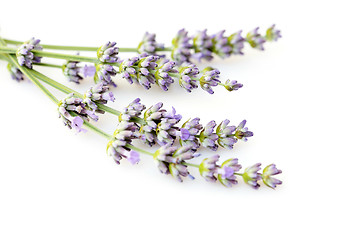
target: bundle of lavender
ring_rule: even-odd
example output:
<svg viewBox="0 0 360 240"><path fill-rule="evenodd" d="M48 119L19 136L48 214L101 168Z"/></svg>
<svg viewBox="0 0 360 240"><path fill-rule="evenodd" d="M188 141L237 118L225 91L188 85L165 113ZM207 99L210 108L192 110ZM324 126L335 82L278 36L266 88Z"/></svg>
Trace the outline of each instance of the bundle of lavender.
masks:
<svg viewBox="0 0 360 240"><path fill-rule="evenodd" d="M46 94L57 106L59 115L65 126L78 132L85 132L89 129L108 139L107 152L119 165L123 158L134 164L140 162L140 153L152 156L161 173L170 174L181 182L185 176L194 179L187 167L197 168L201 176L211 182L218 181L228 188L238 183L237 177L242 177L244 182L257 189L261 180L266 186L274 188L282 182L272 176L282 173L274 164L266 166L261 173L261 164L257 163L240 172L241 166L236 158L227 159L220 164L219 155L203 159L199 165L190 161L201 155L197 152L201 148L208 148L215 151L220 147L230 149L240 140L245 142L254 135L246 126L246 120L241 121L237 126L230 125L230 121L226 119L219 124L213 121L203 125L198 117L192 118L180 124L182 117L174 108L170 111L163 109L163 103L158 103L148 108L137 98L120 111L106 106L109 101L115 101L114 94L110 91L110 87L117 87L113 77L117 75L131 83L138 83L147 90L154 84L166 91L175 81L188 92L199 86L208 93L213 94L213 87L220 85L231 91L238 90L243 85L234 80L220 81L220 71L211 67L200 70L193 61L212 60L215 54L223 58L235 54L241 54L246 42L253 48L264 50L263 45L266 41L275 41L282 36L273 24L266 32L264 36L258 33L258 27L242 38L242 31L226 36L224 31L208 36L206 29L190 37L184 29L180 30L172 42L172 47L164 47L164 44L157 43L155 34L146 33L137 48L118 48L115 42L109 42L98 48L92 47L41 45L40 40L33 38L23 43L22 42L0 38L0 59L7 61L11 77L17 81L30 80ZM54 80L34 69L37 65L61 69L68 80L78 84L86 77L92 77L95 85L82 94ZM89 122L100 120L98 115L106 112L118 116L117 126L112 136ZM61 50L96 51L96 57L90 57L43 51L44 48ZM41 83L43 82L67 94L60 101ZM155 152L149 152L133 145L133 140L139 140L150 147L159 146ZM59 65L42 62L43 58L55 58L65 60L65 64ZM119 52L137 52L137 56L127 59L119 58ZM170 52L170 59L166 57L166 52ZM81 67L82 62L90 63ZM17 46L10 48L7 44Z"/></svg>

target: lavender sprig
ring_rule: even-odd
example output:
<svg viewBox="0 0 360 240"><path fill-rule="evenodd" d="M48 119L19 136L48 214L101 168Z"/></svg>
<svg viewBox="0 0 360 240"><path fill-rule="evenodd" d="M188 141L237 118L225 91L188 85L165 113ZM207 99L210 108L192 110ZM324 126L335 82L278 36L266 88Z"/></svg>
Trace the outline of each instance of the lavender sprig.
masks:
<svg viewBox="0 0 360 240"><path fill-rule="evenodd" d="M142 40L139 44L137 49L139 53L146 53L150 55L157 55L156 51L165 49L164 48L164 44L158 43L156 41L156 34L146 32Z"/></svg>
<svg viewBox="0 0 360 240"><path fill-rule="evenodd" d="M17 49L16 54L17 60L20 65L28 68L31 69L33 68L33 63L40 63L42 57L37 56L36 57L32 51L33 50L42 50L43 48L39 45L40 41L39 39L31 38L31 39L25 42Z"/></svg>

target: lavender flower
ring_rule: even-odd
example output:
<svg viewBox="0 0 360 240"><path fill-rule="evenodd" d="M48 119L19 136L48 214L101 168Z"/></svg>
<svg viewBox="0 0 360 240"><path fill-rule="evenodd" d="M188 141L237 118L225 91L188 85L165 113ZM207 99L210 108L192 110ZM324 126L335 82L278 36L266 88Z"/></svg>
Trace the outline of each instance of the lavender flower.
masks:
<svg viewBox="0 0 360 240"><path fill-rule="evenodd" d="M280 38L282 37L280 31L281 30L275 29L275 24L274 24L269 28L267 29L265 37L267 41L276 41Z"/></svg>
<svg viewBox="0 0 360 240"><path fill-rule="evenodd" d="M138 152L131 150L129 153L129 155L127 159L132 165L138 164L140 160L140 154Z"/></svg>
<svg viewBox="0 0 360 240"><path fill-rule="evenodd" d="M217 135L219 136L218 140L218 144L222 147L229 149L232 149L234 144L238 141L237 140L234 136L234 131L235 133L236 127L234 126L229 126L227 125L231 122L227 119L225 119L225 120L220 123L222 124L219 124L216 130Z"/></svg>
<svg viewBox="0 0 360 240"><path fill-rule="evenodd" d="M162 109L163 103L159 102L145 111L143 121L144 119L144 123L142 125L140 129L140 133L142 134L141 138L146 145L152 146L156 143L157 137L156 135L156 131L158 124L161 120L165 111L166 110Z"/></svg>
<svg viewBox="0 0 360 240"><path fill-rule="evenodd" d="M97 64L96 67L96 74L94 79L96 83L102 82L105 85L111 85L115 87L116 87L116 85L111 78L117 74L117 72L113 66L108 64Z"/></svg>
<svg viewBox="0 0 360 240"><path fill-rule="evenodd" d="M169 87L173 82L174 84L174 80L171 75L171 74L178 73L178 71L174 68L176 64L174 61L171 61L167 59L162 58L157 62L158 66L155 73L156 83L163 89L161 90L167 91Z"/></svg>
<svg viewBox="0 0 360 240"><path fill-rule="evenodd" d="M92 87L88 90L86 92L84 96L84 102L87 106L88 108L92 110L100 113L104 113L104 111L98 108L98 104L107 104L108 100L109 101L115 102L115 98L112 92L109 91L109 87L103 84L105 83L101 82Z"/></svg>
<svg viewBox="0 0 360 240"><path fill-rule="evenodd" d="M218 161L220 156L218 155L214 155L214 156L207 158L205 158L199 166L199 169L200 175L206 179L206 181L212 182L216 182L217 178L216 179L215 175L219 166L217 164Z"/></svg>
<svg viewBox="0 0 360 240"><path fill-rule="evenodd" d="M158 43L156 41L156 34L151 34L147 32L146 32L144 36L137 49L139 53L147 53L151 55L157 55L155 51L160 50L164 49L164 44Z"/></svg>
<svg viewBox="0 0 360 240"><path fill-rule="evenodd" d="M217 139L218 141L218 136L215 132L214 134L214 129L216 125L215 120L214 122L213 120L209 122L200 133L199 139L202 145L203 146L215 151L217 150L218 146L216 143Z"/></svg>
<svg viewBox="0 0 360 240"><path fill-rule="evenodd" d="M142 112L145 108L145 105L141 104L140 102L140 98L137 98L133 101L126 107L122 110L120 115L119 116L119 121L130 121L130 119L135 117L139 117Z"/></svg>
<svg viewBox="0 0 360 240"><path fill-rule="evenodd" d="M232 185L236 185L238 183L234 174L234 173L238 172L241 168L241 166L238 162L238 159L236 158L232 158L225 161L217 171L218 175L218 180L219 178L220 183L227 187L232 187Z"/></svg>
<svg viewBox="0 0 360 240"><path fill-rule="evenodd" d="M202 128L202 126L199 122L200 120L199 118L195 118L190 120L190 119L183 124L180 130L181 132L179 141L182 146L186 146L188 145L192 146L192 149L195 150L199 148L200 147L200 143L198 138L197 137L197 136Z"/></svg>
<svg viewBox="0 0 360 240"><path fill-rule="evenodd" d="M172 112L163 112L161 121L158 123L156 131L157 135L156 135L158 143L161 145L169 144L173 144L178 134L179 128L175 125L182 119L181 115L177 115L175 110L173 107Z"/></svg>
<svg viewBox="0 0 360 240"><path fill-rule="evenodd" d="M203 59L209 61L213 59L212 53L213 54L212 50L213 46L213 42L212 37L207 34L207 29L206 29L202 31L198 31L198 33L193 36L193 45L195 53L192 55L192 59L193 58L200 62Z"/></svg>
<svg viewBox="0 0 360 240"><path fill-rule="evenodd" d="M83 99L74 97L74 93L72 93L67 95L64 99L59 102L58 107L59 116L63 121L65 126L67 126L71 129L74 128L77 132L81 132L85 130L81 128L83 124L84 120L88 121L91 119L95 121L99 120L98 119L98 115L97 117L94 112L87 109L85 103L84 104L82 100Z"/></svg>
<svg viewBox="0 0 360 240"><path fill-rule="evenodd" d="M118 125L113 135L113 139L108 143L107 148L107 153L114 159L117 164L120 164L120 160L123 158L127 158L132 163L136 163L140 160L138 159L137 158L136 153L131 153L129 146L132 142L132 139L138 138L139 137L138 130L138 126L132 122L122 121L118 124Z"/></svg>
<svg viewBox="0 0 360 240"><path fill-rule="evenodd" d="M179 181L181 182L183 181L181 177L186 177L188 176L193 179L193 178L189 173L187 169L186 162L184 162L191 159L196 156L191 150L191 146L184 146L179 148L168 144L161 147L154 153L153 157L161 173L168 174L169 173Z"/></svg>
<svg viewBox="0 0 360 240"><path fill-rule="evenodd" d="M271 164L264 168L262 176L263 182L269 187L275 189L277 185L283 184L281 183L283 182L277 179L272 177L273 176L282 173L282 171L278 169L277 169L275 164Z"/></svg>
<svg viewBox="0 0 360 240"><path fill-rule="evenodd" d="M198 81L197 76L200 72L197 66L193 64L185 63L183 63L179 68L179 82L180 86L184 88L186 91L191 92L193 89L198 88Z"/></svg>
<svg viewBox="0 0 360 240"><path fill-rule="evenodd" d="M261 167L261 163L257 163L250 167L246 168L242 176L245 182L246 183L253 187L254 189L258 189L260 186L258 183L258 181L262 178L260 173L257 172L260 171Z"/></svg>
<svg viewBox="0 0 360 240"><path fill-rule="evenodd" d="M249 131L247 127L245 127L246 121L247 120L243 120L238 126L236 129L235 134L235 135L237 138L242 140L246 142L248 139L248 137L252 137L253 136L253 132Z"/></svg>
<svg viewBox="0 0 360 240"><path fill-rule="evenodd" d="M17 81L18 82L23 81L25 80L25 76L24 75L20 70L21 69L19 69L13 65L9 63L7 66L7 68L10 73L12 79Z"/></svg>
<svg viewBox="0 0 360 240"><path fill-rule="evenodd" d="M82 68L82 72L85 78L88 77L93 77L95 75L96 71L96 67L92 65L86 65Z"/></svg>
<svg viewBox="0 0 360 240"><path fill-rule="evenodd" d="M228 39L229 43L232 48L231 54L238 54L242 55L243 54L242 50L244 47L245 38L242 37L242 30L239 30L239 31L229 36Z"/></svg>
<svg viewBox="0 0 360 240"><path fill-rule="evenodd" d="M40 63L41 61L41 57L37 56L36 57L32 51L33 50L42 50L42 47L39 45L40 41L39 39L31 38L30 40L25 42L17 49L16 54L17 59L18 63L22 66L26 66L27 68L32 69L33 67L33 63Z"/></svg>
<svg viewBox="0 0 360 240"><path fill-rule="evenodd" d="M179 64L181 64L185 62L190 62L192 44L190 42L191 38L189 37L188 36L188 32L184 29L180 29L182 30L179 30L176 36L172 41L172 46L173 46L171 54L171 58Z"/></svg>
<svg viewBox="0 0 360 240"><path fill-rule="evenodd" d="M115 47L116 43L117 42L110 42L110 41L100 47L97 52L97 56L100 61L104 63L115 63L119 61L119 57L117 56L119 51L118 47Z"/></svg>
<svg viewBox="0 0 360 240"><path fill-rule="evenodd" d="M160 57L151 55L149 56L145 53L140 55L121 62L119 69L120 77L127 80L131 85L133 82L137 82L141 85L146 89L149 89L156 81L153 71L158 67L157 61L158 61Z"/></svg>
<svg viewBox="0 0 360 240"><path fill-rule="evenodd" d="M220 71L216 69L209 67L207 67L201 71L202 73L202 75L199 80L201 88L211 94L215 93L211 87L217 86L220 82L219 77Z"/></svg>
<svg viewBox="0 0 360 240"><path fill-rule="evenodd" d="M242 86L243 88L243 84L239 83L235 80L228 80L224 83L224 87L229 91L232 91L240 89Z"/></svg>
<svg viewBox="0 0 360 240"><path fill-rule="evenodd" d="M213 36L212 39L214 44L213 48L213 52L215 53L222 58L228 57L231 55L232 51L232 46L229 44L228 39L228 38L224 36L225 30L222 30Z"/></svg>
<svg viewBox="0 0 360 240"><path fill-rule="evenodd" d="M80 73L82 69L79 65L78 67L79 62L77 61L67 61L62 67L63 74L65 75L70 82L73 82L79 84L80 82L83 78L80 74Z"/></svg>
<svg viewBox="0 0 360 240"><path fill-rule="evenodd" d="M248 33L246 37L247 42L251 45L251 47L261 50L264 50L263 44L267 41L261 36L262 35L258 33L259 27L256 28Z"/></svg>

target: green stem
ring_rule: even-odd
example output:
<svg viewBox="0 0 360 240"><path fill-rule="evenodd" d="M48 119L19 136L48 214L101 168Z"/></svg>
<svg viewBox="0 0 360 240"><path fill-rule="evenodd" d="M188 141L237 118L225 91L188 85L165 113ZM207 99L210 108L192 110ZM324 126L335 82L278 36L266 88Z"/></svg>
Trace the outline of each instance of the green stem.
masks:
<svg viewBox="0 0 360 240"><path fill-rule="evenodd" d="M2 45L1 47L0 45L0 52L5 53L11 54L15 54L16 53L16 49L10 48Z"/></svg>
<svg viewBox="0 0 360 240"><path fill-rule="evenodd" d="M98 47L93 47L73 46L67 46L57 45L53 45L39 44L45 49L62 50L81 51L96 51L100 48ZM136 48L119 48L119 52L138 52L138 49ZM4 39L8 44L19 45L23 44L23 42L19 41L12 40L8 39ZM167 47L163 49L158 49L155 51L172 51L172 47Z"/></svg>
<svg viewBox="0 0 360 240"><path fill-rule="evenodd" d="M33 63L33 65L42 66L47 67L60 68L61 70L62 66L62 65L53 64L47 63Z"/></svg>
<svg viewBox="0 0 360 240"><path fill-rule="evenodd" d="M129 144L126 144L125 146L135 151L140 152L147 155L153 156L154 154L145 150L142 149Z"/></svg>
<svg viewBox="0 0 360 240"><path fill-rule="evenodd" d="M98 104L98 108L101 110L106 111L104 112L108 112L114 115L118 116L122 113L121 112L115 109L114 109L102 104Z"/></svg>
<svg viewBox="0 0 360 240"><path fill-rule="evenodd" d="M234 175L243 176L243 174L241 173L234 173Z"/></svg>
<svg viewBox="0 0 360 240"><path fill-rule="evenodd" d="M96 127L92 124L86 121L84 121L83 125L87 127L87 128L104 137L109 140L113 139L112 138L112 135L111 135Z"/></svg>
<svg viewBox="0 0 360 240"><path fill-rule="evenodd" d="M71 61L88 62L94 63L98 63L100 61L96 58L83 56L76 55L72 55L57 53L42 51L36 50L32 50L32 51L35 55L36 56L47 57L59 59L63 59Z"/></svg>

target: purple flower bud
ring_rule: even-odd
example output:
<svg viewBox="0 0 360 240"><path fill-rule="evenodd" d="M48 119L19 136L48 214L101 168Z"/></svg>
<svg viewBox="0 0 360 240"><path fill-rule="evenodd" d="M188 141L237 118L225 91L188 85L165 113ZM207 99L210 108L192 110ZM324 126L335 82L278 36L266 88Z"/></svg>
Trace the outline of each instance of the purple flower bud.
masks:
<svg viewBox="0 0 360 240"><path fill-rule="evenodd" d="M269 28L267 29L265 37L267 41L276 41L280 38L282 37L280 31L280 30L275 29L275 24L274 24Z"/></svg>
<svg viewBox="0 0 360 240"><path fill-rule="evenodd" d="M202 31L199 31L193 38L193 45L195 53L191 57L200 62L201 62L202 59L209 61L213 59L213 52L212 50L214 46L212 37L207 34L207 30L206 29Z"/></svg>
<svg viewBox="0 0 360 240"><path fill-rule="evenodd" d="M261 170L261 163L257 163L250 167L246 168L242 176L245 182L246 183L253 187L254 189L258 189L260 186L258 183L258 181L262 178L260 173L257 172Z"/></svg>
<svg viewBox="0 0 360 240"><path fill-rule="evenodd" d="M215 176L218 167L217 163L219 159L219 155L214 155L214 156L207 158L205 158L199 166L199 169L200 175L206 179L206 181L213 182L214 182L218 179Z"/></svg>
<svg viewBox="0 0 360 240"><path fill-rule="evenodd" d="M100 61L104 63L115 63L119 61L119 57L117 56L119 51L118 47L115 47L116 43L117 42L110 42L110 41L103 45L99 48L97 52L97 56Z"/></svg>
<svg viewBox="0 0 360 240"><path fill-rule="evenodd" d="M197 77L200 71L196 65L187 63L183 63L179 68L179 75L180 73L179 82L180 86L184 88L186 91L191 92L193 89L198 88L198 81Z"/></svg>
<svg viewBox="0 0 360 240"><path fill-rule="evenodd" d="M211 94L215 93L214 92L212 88L212 87L217 86L220 82L219 77L220 71L216 69L210 68L212 67L207 67L201 71L202 73L202 75L199 80L201 88Z"/></svg>
<svg viewBox="0 0 360 240"><path fill-rule="evenodd" d="M28 68L31 69L33 68L33 63L40 63L41 61L41 57L37 56L35 56L32 52L32 50L42 50L43 48L39 45L40 41L39 39L31 38L31 39L25 42L17 49L16 54L17 59L19 64Z"/></svg>
<svg viewBox="0 0 360 240"><path fill-rule="evenodd" d="M119 121L128 121L132 118L140 116L140 115L145 108L145 105L144 105L140 103L140 98L137 98L133 101L126 107L122 110L120 115L119 116Z"/></svg>
<svg viewBox="0 0 360 240"><path fill-rule="evenodd" d="M234 135L236 128L235 126L229 126L227 125L231 122L227 119L226 119L217 127L216 132L219 137L218 140L218 144L222 147L229 149L232 149L234 144L238 141L237 140Z"/></svg>
<svg viewBox="0 0 360 240"><path fill-rule="evenodd" d="M224 87L229 91L232 91L240 89L242 86L243 88L243 84L239 83L235 80L228 80L224 83Z"/></svg>
<svg viewBox="0 0 360 240"><path fill-rule="evenodd" d="M13 65L9 63L7 66L7 68L10 73L12 79L18 81L16 82L24 81L26 79L24 75L21 71L21 70L17 68Z"/></svg>
<svg viewBox="0 0 360 240"><path fill-rule="evenodd" d="M99 120L98 119L98 116L94 114L94 111L91 111L86 108L86 105L81 98L78 98L74 97L74 93L71 93L59 102L58 108L59 116L63 121L65 126L67 126L71 129L74 128L79 132L83 131L81 128L82 125L84 120L88 121L91 119L95 121ZM76 115L75 117L72 115Z"/></svg>
<svg viewBox="0 0 360 240"><path fill-rule="evenodd" d="M109 86L104 85L104 84L105 83L101 82L94 86L89 89L85 94L84 102L87 106L88 108L92 110L100 113L104 113L104 111L99 109L97 105L100 104L107 104L108 101L113 101L115 100L114 96L112 92L109 92Z"/></svg>
<svg viewBox="0 0 360 240"><path fill-rule="evenodd" d="M215 132L214 134L214 129L216 125L215 121L210 121L204 128L201 132L200 135L199 139L202 145L214 151L216 151L218 147L218 146L216 143L217 139L218 141L218 136Z"/></svg>
<svg viewBox="0 0 360 240"><path fill-rule="evenodd" d="M263 182L269 187L275 189L277 185L283 184L281 183L283 182L277 179L272 177L273 176L282 173L282 171L278 169L277 169L275 164L271 164L264 168L262 176Z"/></svg>
<svg viewBox="0 0 360 240"><path fill-rule="evenodd" d="M181 64L185 62L190 62L192 44L190 42L191 38L189 37L188 36L188 32L184 29L180 29L182 30L179 30L176 36L172 41L172 46L173 46L171 54L171 57L177 64Z"/></svg>
<svg viewBox="0 0 360 240"><path fill-rule="evenodd" d="M80 82L83 78L80 74L82 69L79 65L78 67L79 62L77 61L67 61L62 67L63 74L65 75L70 82L73 82L79 84Z"/></svg>
<svg viewBox="0 0 360 240"><path fill-rule="evenodd" d="M181 137L180 140L179 139L181 145L184 146L188 145L192 146L193 151L196 151L200 146L199 140L197 136L202 128L202 125L199 123L200 119L198 118L194 118L194 119L186 121L182 126L181 130L182 134L184 132L186 132L185 137Z"/></svg>
<svg viewBox="0 0 360 240"><path fill-rule="evenodd" d="M236 138L240 139L246 142L248 139L248 137L252 137L253 136L253 132L249 131L247 127L245 127L246 121L247 120L243 120L238 126L236 129L236 130L235 134Z"/></svg>
<svg viewBox="0 0 360 240"><path fill-rule="evenodd" d="M193 152L191 151L191 147L187 146L181 147L180 148L172 146L168 144L159 148L154 154L154 159L161 173L170 174L174 177L181 182L183 181L181 177L186 177L188 176L193 179L193 178L189 173L187 169L186 163L185 161L192 159L195 157Z"/></svg>
<svg viewBox="0 0 360 240"><path fill-rule="evenodd" d="M259 27L256 28L248 33L246 37L246 41L250 44L251 47L261 50L264 50L263 44L266 42L265 38L261 36L262 35L258 33Z"/></svg>
<svg viewBox="0 0 360 240"><path fill-rule="evenodd" d="M219 56L223 58L228 57L231 55L232 51L232 47L229 42L227 37L224 36L225 30L223 30L212 36L212 41L214 42L214 46L213 51Z"/></svg>
<svg viewBox="0 0 360 240"><path fill-rule="evenodd" d="M116 87L116 85L111 78L117 74L117 72L114 68L114 67L108 64L97 64L96 67L96 72L95 79L94 77L96 83L101 82L105 85L111 85L115 87Z"/></svg>
<svg viewBox="0 0 360 240"><path fill-rule="evenodd" d="M217 169L218 178L219 180L224 186L229 187L238 183L234 174L234 173L238 172L241 168L241 166L238 162L238 159L236 158L232 158L227 160L221 165L221 167Z"/></svg>
<svg viewBox="0 0 360 240"><path fill-rule="evenodd" d="M107 148L107 152L114 160L117 164L120 164L120 160L123 158L127 158L131 163L135 163L139 161L138 154L137 156L135 151L135 153L131 153L131 149L127 146L132 144L132 139L140 138L139 137L138 130L139 130L138 126L134 123L133 122L121 121L118 125L113 135L113 139L109 142Z"/></svg>
<svg viewBox="0 0 360 240"><path fill-rule="evenodd" d="M164 44L157 43L156 40L156 34L151 34L147 32L146 32L143 38L138 47L138 52L141 53L147 53L151 55L157 55L155 51L160 50L164 49Z"/></svg>
<svg viewBox="0 0 360 240"><path fill-rule="evenodd" d="M243 54L242 50L244 47L245 38L242 37L242 30L239 31L229 36L228 38L230 45L232 48L232 54Z"/></svg>
<svg viewBox="0 0 360 240"><path fill-rule="evenodd" d="M176 62L172 61L162 58L164 59L160 59L157 63L158 66L154 75L156 79L156 83L165 91L167 91L169 87L173 82L174 84L174 79L172 78L170 74L178 73L178 71L174 68L176 64L174 63Z"/></svg>

